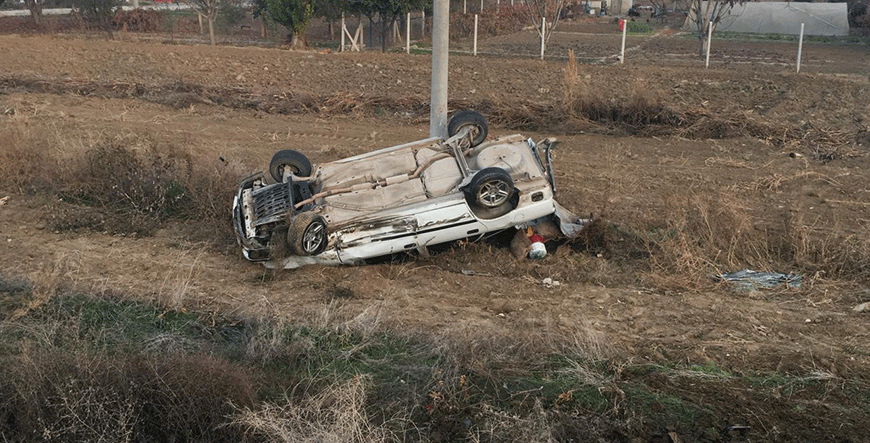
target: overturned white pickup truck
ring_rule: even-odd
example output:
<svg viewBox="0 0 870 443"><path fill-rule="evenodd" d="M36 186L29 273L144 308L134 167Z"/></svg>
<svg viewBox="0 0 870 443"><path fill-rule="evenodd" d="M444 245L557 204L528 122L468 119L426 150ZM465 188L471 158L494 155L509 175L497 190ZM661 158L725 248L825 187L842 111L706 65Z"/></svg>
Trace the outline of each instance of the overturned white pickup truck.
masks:
<svg viewBox="0 0 870 443"><path fill-rule="evenodd" d="M368 258L417 249L425 254L427 246L483 234L530 223L555 214L562 222L562 230L568 234L578 227L572 215L560 207L553 198L555 188L549 153L556 141L548 139L536 143L517 134L487 141L488 128L484 118L474 111L461 111L448 121L448 139L430 138L336 161L313 166L303 154L289 150L278 151L270 162L269 177L263 171L243 180L233 201L233 215L236 234L247 260L262 262L269 268L294 268L308 264L357 264Z"/></svg>

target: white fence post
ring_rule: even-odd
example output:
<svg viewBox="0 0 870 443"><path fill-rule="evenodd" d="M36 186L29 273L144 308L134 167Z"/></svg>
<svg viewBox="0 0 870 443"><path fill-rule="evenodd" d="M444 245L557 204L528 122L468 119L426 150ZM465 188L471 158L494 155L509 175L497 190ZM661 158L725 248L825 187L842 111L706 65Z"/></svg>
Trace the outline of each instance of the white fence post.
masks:
<svg viewBox="0 0 870 443"><path fill-rule="evenodd" d="M623 19L623 30L621 44L621 48L620 63L624 65L625 57L625 52L626 38L628 25L628 21L625 19Z"/></svg>
<svg viewBox="0 0 870 443"><path fill-rule="evenodd" d="M425 10L421 10L421 39L425 38L425 33L426 21Z"/></svg>
<svg viewBox="0 0 870 443"><path fill-rule="evenodd" d="M339 49L339 52L344 52L345 48L345 33L347 32L346 28L344 12L342 12L341 17L341 45Z"/></svg>
<svg viewBox="0 0 870 443"><path fill-rule="evenodd" d="M463 0L463 14L467 14L467 0Z"/></svg>
<svg viewBox="0 0 870 443"><path fill-rule="evenodd" d="M713 23L709 21L708 26L708 39L707 44L706 59L705 68L708 68L709 66L710 55L711 43L713 28Z"/></svg>
<svg viewBox="0 0 870 443"><path fill-rule="evenodd" d="M478 11L482 12L484 9L484 0L481 0L480 3L480 10Z"/></svg>
<svg viewBox="0 0 870 443"><path fill-rule="evenodd" d="M546 30L546 21L545 17L542 17L541 39L541 41L540 56L542 60L544 59Z"/></svg>
<svg viewBox="0 0 870 443"><path fill-rule="evenodd" d="M473 55L476 56L477 54L477 48L478 26L478 14L474 14L474 28L473 49Z"/></svg>
<svg viewBox="0 0 870 443"><path fill-rule="evenodd" d="M801 23L801 29L800 33L798 51L797 55L797 59L796 72L799 73L800 71L801 64L802 50L802 44L804 32L804 23Z"/></svg>
<svg viewBox="0 0 870 443"><path fill-rule="evenodd" d="M408 12L406 18L406 53L410 54L410 40L411 20L411 16L410 12Z"/></svg>

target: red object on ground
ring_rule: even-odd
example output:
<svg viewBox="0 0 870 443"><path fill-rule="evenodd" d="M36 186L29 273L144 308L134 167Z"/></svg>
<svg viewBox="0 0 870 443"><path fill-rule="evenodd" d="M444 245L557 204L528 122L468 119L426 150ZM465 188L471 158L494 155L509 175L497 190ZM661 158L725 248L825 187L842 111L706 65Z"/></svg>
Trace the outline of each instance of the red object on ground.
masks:
<svg viewBox="0 0 870 443"><path fill-rule="evenodd" d="M625 20L621 18L618 21L618 29L620 32L623 31L623 27L625 26Z"/></svg>
<svg viewBox="0 0 870 443"><path fill-rule="evenodd" d="M534 234L529 237L529 238L532 243L540 242L542 243L545 241L544 240L541 236L537 234Z"/></svg>

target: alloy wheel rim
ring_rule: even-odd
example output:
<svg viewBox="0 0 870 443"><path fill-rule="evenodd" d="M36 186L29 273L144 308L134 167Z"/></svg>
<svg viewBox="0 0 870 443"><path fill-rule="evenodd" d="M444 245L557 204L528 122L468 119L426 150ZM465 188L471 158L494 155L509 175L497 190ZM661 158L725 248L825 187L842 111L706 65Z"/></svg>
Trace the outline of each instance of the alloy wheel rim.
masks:
<svg viewBox="0 0 870 443"><path fill-rule="evenodd" d="M302 243L303 248L307 253L311 253L317 250L322 244L324 240L322 235L324 226L320 223L313 223L304 231Z"/></svg>
<svg viewBox="0 0 870 443"><path fill-rule="evenodd" d="M483 184L478 194L478 201L482 204L488 207L496 207L504 203L510 195L507 183L502 180L492 180Z"/></svg>

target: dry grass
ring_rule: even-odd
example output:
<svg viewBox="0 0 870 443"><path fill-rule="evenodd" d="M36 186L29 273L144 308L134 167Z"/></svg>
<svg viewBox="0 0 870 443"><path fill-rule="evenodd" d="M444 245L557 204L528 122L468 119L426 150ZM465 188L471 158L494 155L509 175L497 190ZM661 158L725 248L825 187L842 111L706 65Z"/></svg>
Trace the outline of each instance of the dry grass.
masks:
<svg viewBox="0 0 870 443"><path fill-rule="evenodd" d="M240 435L236 429L216 429L232 411L228 402L250 406L254 398L251 381L244 370L227 363L204 356L167 355L163 356L148 355L137 358L117 358L63 350L30 349L23 352L13 360L15 364L3 370L4 379L0 388L6 395L0 405L0 415L14 415L14 425L9 429L8 422L0 427L4 435L19 435L30 441L43 440L70 441L155 441L178 440L239 441Z"/></svg>
<svg viewBox="0 0 870 443"><path fill-rule="evenodd" d="M149 234L160 224L172 219L197 221L191 232L198 231L210 238L214 231L232 233L225 214L240 175L232 165L203 163L196 160L186 151L171 147L161 147L149 137L135 134L123 134L111 137L103 134L83 133L59 135L48 132L34 132L26 117L17 117L0 127L0 186L22 193L58 196L62 202L77 204L77 209L60 202L45 211L53 230L88 228L111 233L131 233Z"/></svg>
<svg viewBox="0 0 870 443"><path fill-rule="evenodd" d="M763 217L733 194L722 192L714 194L691 194L685 197L675 197L668 201L664 219L638 236L649 248L649 270L642 275L643 282L654 287L679 290L714 286L710 275L747 268L762 271L796 272L805 276L852 281L865 281L870 275L867 270L870 263L870 239L846 229L834 220L806 221L799 211L796 216L788 212L779 219L772 217ZM786 180L799 177L784 178L774 175L749 185L754 188L776 189ZM822 175L813 173L799 173L800 178L827 179Z"/></svg>
<svg viewBox="0 0 870 443"><path fill-rule="evenodd" d="M395 441L385 427L373 425L366 410L367 392L371 383L370 377L360 375L353 377L346 381L330 385L317 394L298 401L287 398L281 403L267 403L259 406L256 410L249 408L239 408L232 418L231 425L243 429L246 436L252 437L259 441L288 443L341 442L361 443Z"/></svg>
<svg viewBox="0 0 870 443"><path fill-rule="evenodd" d="M762 270L769 270L771 259L765 232L756 232L748 210L740 201L726 194L708 195L693 194L686 197L677 197L668 205L671 209L665 217L664 226L645 234L654 251L650 258L651 271L644 276L644 280L656 287L679 288L706 286L710 275L746 267Z"/></svg>
<svg viewBox="0 0 870 443"><path fill-rule="evenodd" d="M34 192L50 183L51 168L50 156L53 150L49 139L45 137L35 137L31 129L22 117L15 117L11 124L4 125L0 138L0 184L6 189L22 192Z"/></svg>

